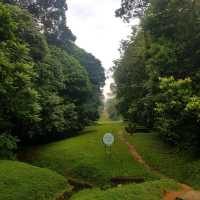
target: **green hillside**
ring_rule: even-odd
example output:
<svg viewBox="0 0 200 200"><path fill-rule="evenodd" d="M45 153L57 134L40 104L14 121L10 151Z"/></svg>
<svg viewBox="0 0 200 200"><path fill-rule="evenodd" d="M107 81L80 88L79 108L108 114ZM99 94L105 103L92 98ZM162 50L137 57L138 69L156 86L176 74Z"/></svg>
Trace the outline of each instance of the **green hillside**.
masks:
<svg viewBox="0 0 200 200"><path fill-rule="evenodd" d="M8 161L0 161L0 199L3 200L23 200L21 199L28 200L54 200L65 192L70 191L70 187L66 179L62 176L48 169L38 168L24 163L13 161Z"/></svg>
<svg viewBox="0 0 200 200"><path fill-rule="evenodd" d="M154 180L159 178L158 174L153 173L146 169L140 164L135 161L128 152L127 146L120 141L118 134L123 128L123 123L100 123L102 124L97 124L86 129L80 136L41 146L35 149L25 150L23 157L29 162L34 165L51 169L67 177L72 177L82 181L87 181L95 185L104 186L110 184L110 178L117 176L132 176L145 178L145 180ZM112 148L111 154L109 155L106 153L105 148L102 142L102 136L107 132L112 132L115 136L115 143Z"/></svg>

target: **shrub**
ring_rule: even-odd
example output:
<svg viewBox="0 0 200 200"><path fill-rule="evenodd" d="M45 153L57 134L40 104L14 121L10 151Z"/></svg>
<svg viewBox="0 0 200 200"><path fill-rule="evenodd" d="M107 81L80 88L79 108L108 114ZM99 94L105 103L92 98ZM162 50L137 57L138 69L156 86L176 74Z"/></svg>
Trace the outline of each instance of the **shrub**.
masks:
<svg viewBox="0 0 200 200"><path fill-rule="evenodd" d="M8 134L4 134L0 135L0 159L14 159L15 157L14 153L17 148L17 144L18 140L17 138L12 136Z"/></svg>
<svg viewBox="0 0 200 200"><path fill-rule="evenodd" d="M200 114L199 116L200 108L200 98L194 95L194 92L192 86L192 81L190 78L175 80L174 76L167 78L160 78L160 90L161 94L159 99L156 103L155 111L157 115L156 122L156 127L160 133L163 138L167 141L172 144L183 146L193 151L199 151L200 139L199 130L200 132Z"/></svg>
<svg viewBox="0 0 200 200"><path fill-rule="evenodd" d="M137 125L134 123L128 123L126 127L125 128L126 131L131 134L135 133L137 129Z"/></svg>

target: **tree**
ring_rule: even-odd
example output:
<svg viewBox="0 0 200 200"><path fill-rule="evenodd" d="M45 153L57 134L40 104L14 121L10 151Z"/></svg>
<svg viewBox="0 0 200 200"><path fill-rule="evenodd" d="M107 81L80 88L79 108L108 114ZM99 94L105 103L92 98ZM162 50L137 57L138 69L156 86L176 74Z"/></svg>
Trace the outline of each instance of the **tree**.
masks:
<svg viewBox="0 0 200 200"><path fill-rule="evenodd" d="M39 95L33 83L35 75L33 67L33 63L27 43L22 41L18 38L18 34L22 31L23 24L21 24L20 15L22 11L15 7L11 7L0 4L0 15L2 26L3 28L9 24L9 35L6 29L1 29L0 54L0 75L1 79L0 90L0 133L11 133L18 136L23 135L26 131L28 134L29 127L38 122L40 119L39 113L41 108L38 101L39 99ZM23 13L23 15L27 17L26 19L30 19L28 14ZM18 15L16 13L20 14L18 19L17 17ZM30 20L25 23L29 24ZM21 130L19 132L15 130Z"/></svg>
<svg viewBox="0 0 200 200"><path fill-rule="evenodd" d="M130 19L137 17L141 18L144 14L146 9L149 5L150 4L150 0L122 0L121 3L121 8L120 8L115 12L117 17L121 17L122 18L126 21L129 22Z"/></svg>
<svg viewBox="0 0 200 200"><path fill-rule="evenodd" d="M146 103L151 100L149 100L149 95L147 95L148 91L146 85L146 81L148 80L148 76L146 72L145 63L145 45L143 34L134 32L138 35L133 35L130 42L128 47L125 51L121 58L118 62L115 62L115 68L114 76L117 88L118 109L124 118L129 121L133 121L134 123L138 123L142 125L147 127L152 125L151 118L152 113L149 107L150 105Z"/></svg>
<svg viewBox="0 0 200 200"><path fill-rule="evenodd" d="M102 90L100 89L102 89L105 83L105 74L104 69L100 61L91 54L86 52L85 50L80 48L73 43L70 43L64 47L69 54L77 59L81 65L85 68L88 74L90 81L92 85L92 90L89 100L88 98L87 106L86 111L87 109L87 119L90 121L94 121L98 119L99 117L99 107L101 104L101 99L100 101Z"/></svg>
<svg viewBox="0 0 200 200"><path fill-rule="evenodd" d="M190 78L175 80L174 77L169 77L167 78L160 78L160 98L156 103L155 110L157 115L156 122L156 126L162 137L165 140L171 144L184 145L184 148L188 148L188 147L194 151L199 151L200 138L199 134L200 128L199 118L200 104L200 98L193 92L192 85L192 81Z"/></svg>
<svg viewBox="0 0 200 200"><path fill-rule="evenodd" d="M49 1L43 0L1 0L5 3L7 3L20 6L20 7L28 10L34 17L36 21L38 26L42 32L44 32L50 42L56 44L54 43L58 43L60 44L65 43L69 40L74 42L76 38L71 31L66 25L66 12L68 8L65 0L53 0Z"/></svg>
<svg viewBox="0 0 200 200"><path fill-rule="evenodd" d="M99 60L92 55L77 47L73 42L74 38L70 38L70 34L66 35L66 31L70 32L65 24L66 20L65 13L66 10L65 1L41 1L0 1L0 19L1 23L0 32L0 152L0 157L7 158L13 155L9 151L16 151L16 144L20 139L20 144L39 143L71 136L75 134L80 130L93 121L98 120L98 109L101 90L105 79L104 71Z"/></svg>
<svg viewBox="0 0 200 200"><path fill-rule="evenodd" d="M142 16L139 28L133 33L131 38L126 44L122 50L121 58L116 62L114 75L117 85L117 89L118 109L129 123L135 125L140 125L157 129L164 136L165 140L178 145L182 143L187 143L187 146L194 146L193 150L198 149L198 145L199 138L197 132L199 132L198 115L199 98L200 90L198 82L200 77L199 62L199 38L200 26L199 22L200 12L200 5L198 1L158 0L153 0L137 6L137 1L127 1L128 5L123 1L126 9L122 16L127 17ZM144 13L139 12L142 7ZM165 82L166 86L162 87ZM181 88L185 88L185 92Z"/></svg>

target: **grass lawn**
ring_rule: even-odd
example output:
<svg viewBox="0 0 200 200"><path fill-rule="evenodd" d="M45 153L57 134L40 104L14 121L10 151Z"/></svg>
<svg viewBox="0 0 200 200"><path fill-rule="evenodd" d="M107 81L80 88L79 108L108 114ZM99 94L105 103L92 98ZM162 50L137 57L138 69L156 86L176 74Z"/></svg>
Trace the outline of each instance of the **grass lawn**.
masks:
<svg viewBox="0 0 200 200"><path fill-rule="evenodd" d="M74 195L70 200L123 200L161 200L163 197L165 191L175 190L179 189L177 185L174 181L170 180L160 180L158 181L148 182L141 184L133 184L109 189L105 191L104 191L97 189L88 190L82 191Z"/></svg>
<svg viewBox="0 0 200 200"><path fill-rule="evenodd" d="M26 150L27 153L23 155L26 161L30 162L34 165L51 169L67 177L75 178L82 181L86 181L91 183L97 186L110 186L110 177L121 176L128 176L143 177L147 180L155 180L159 179L158 175L149 171L135 161L128 152L127 146L119 141L116 133L122 129L122 123L100 123L86 129L81 135L74 138L68 139L61 141L41 146L34 149ZM107 132L111 132L116 134L116 141L112 149L112 153L109 157L105 152L104 146L102 143L102 136Z"/></svg>
<svg viewBox="0 0 200 200"><path fill-rule="evenodd" d="M145 133L139 133L132 136L128 136L129 140L132 144L134 144L138 151L143 157L149 165L158 170L162 173L183 183L186 183L192 186L197 189L200 189L200 160L196 160L192 159L188 152L179 152L175 149L163 143L157 135L152 133L151 134Z"/></svg>
<svg viewBox="0 0 200 200"><path fill-rule="evenodd" d="M59 175L51 170L34 167L30 165L24 163L12 161L5 161L1 160L0 163L0 199L3 200L53 200L57 198L61 194L65 191L70 190L69 186L66 180L63 176Z"/></svg>

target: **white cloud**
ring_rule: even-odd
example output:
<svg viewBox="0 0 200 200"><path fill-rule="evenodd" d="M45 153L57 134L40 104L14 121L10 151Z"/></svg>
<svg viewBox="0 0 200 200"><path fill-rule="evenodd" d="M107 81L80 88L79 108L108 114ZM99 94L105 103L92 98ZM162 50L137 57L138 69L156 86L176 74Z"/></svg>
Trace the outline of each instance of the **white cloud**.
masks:
<svg viewBox="0 0 200 200"><path fill-rule="evenodd" d="M76 43L87 51L91 53L101 60L104 68L108 70L112 65L112 61L120 56L119 55L118 49L121 40L126 38L130 34L131 30L130 25L123 23L121 19L115 17L114 13L117 8L119 8L121 0L67 0L69 9L67 13L68 26L70 27L72 31L77 37ZM107 80L104 93L106 94L109 90L108 84L111 82Z"/></svg>

